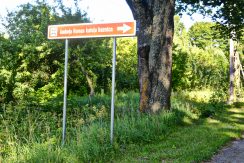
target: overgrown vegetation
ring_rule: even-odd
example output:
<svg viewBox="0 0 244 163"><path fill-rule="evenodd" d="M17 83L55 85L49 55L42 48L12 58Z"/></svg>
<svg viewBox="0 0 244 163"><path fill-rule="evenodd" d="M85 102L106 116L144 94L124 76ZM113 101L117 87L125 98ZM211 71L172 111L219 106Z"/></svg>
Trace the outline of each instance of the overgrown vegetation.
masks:
<svg viewBox="0 0 244 163"><path fill-rule="evenodd" d="M109 127L109 108L110 100L109 96L103 95L95 96L93 100L88 104L89 97L79 98L75 96L69 99L68 115L67 122L67 140L65 146L61 148L61 111L49 109L45 109L45 107L35 108L23 106L11 106L11 104L2 106L1 111L1 133L0 137L1 143L1 160L8 162L69 162L106 161L115 159L129 149L133 145L139 144L144 145L152 143L175 132L175 129L188 123L194 123L194 121L198 121L199 117L208 117L225 110L224 104L217 108L213 104L209 102L211 91L193 92L189 93L185 92L178 95L174 95L172 107L172 111L153 116L142 114L137 111L139 94L133 92L127 93L120 93L116 98L116 104L115 135L114 144L110 144L109 136L110 132ZM48 105L48 108L55 108L57 104L53 103L53 106ZM206 111L212 111L207 114Z"/></svg>
<svg viewBox="0 0 244 163"><path fill-rule="evenodd" d="M65 7L58 2L55 8L43 2L39 2L36 4L28 4L20 6L19 11L10 12L7 17L5 23L7 34L0 34L0 63L0 79L1 83L0 92L0 102L3 103L13 102L18 103L31 99L37 103L44 103L55 97L62 96L63 83L64 53L64 42L57 40L53 41L47 40L47 26L50 24L60 24L80 22L90 22L85 14L78 9L74 11ZM173 89L176 90L188 89L217 88L225 91L228 83L228 51L227 47L228 41L213 27L217 26L213 23L197 23L187 31L177 15L175 18L175 30L173 60ZM79 40L73 39L70 44L68 87L68 93L71 95L76 95L80 96L97 93L109 93L111 89L111 71L112 43L112 39L81 39ZM137 59L136 48L137 42L136 38L122 38L118 40L117 55L117 70L116 85L118 91L137 91L139 87L137 73ZM242 49L239 49L241 53L242 55Z"/></svg>
<svg viewBox="0 0 244 163"><path fill-rule="evenodd" d="M139 145L130 145L127 149L125 153L118 158L115 162L163 162L201 162L210 160L213 155L217 153L220 148L225 144L231 140L240 139L242 136L244 129L244 121L243 112L244 114L243 104L239 105L240 107L233 106L233 108L224 109L224 111L214 116L203 119L198 120L194 122L188 119L185 120L185 124L186 125L174 128L172 132L167 135L168 136L163 135L155 141L145 145L139 147Z"/></svg>
<svg viewBox="0 0 244 163"><path fill-rule="evenodd" d="M243 109L227 111L225 103L227 99L228 73L228 41L214 28L217 24L211 23L197 23L187 31L177 15L175 18L175 31L173 55L173 86L172 109L153 116L140 113L138 109L139 102L137 68L136 38L118 38L117 57L116 96L115 138L112 145L109 139L110 111L111 69L112 45L112 39L101 39L71 40L69 61L67 127L67 135L65 146L61 148L62 120L64 41L51 41L46 39L47 25L52 24L58 24L82 22L90 22L85 13L77 9L73 10L65 7L59 1L54 7L38 0L36 4L28 4L20 6L19 10L8 14L5 25L7 33L0 34L0 162L102 162L116 160L120 161L118 156L123 156L122 161L140 160L188 162L206 160L222 145L229 139L239 137L244 128L241 124L243 120ZM244 49L240 46L239 50L241 55ZM151 155L153 150L159 150L155 154ZM239 115L239 120L232 118ZM226 115L233 112L233 116ZM195 153L191 157L189 153Z"/></svg>

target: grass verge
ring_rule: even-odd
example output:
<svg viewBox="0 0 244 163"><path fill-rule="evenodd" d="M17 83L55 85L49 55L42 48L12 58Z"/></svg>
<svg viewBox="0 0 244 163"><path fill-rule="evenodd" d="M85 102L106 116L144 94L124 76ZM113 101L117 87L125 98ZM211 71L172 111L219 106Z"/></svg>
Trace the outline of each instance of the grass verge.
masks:
<svg viewBox="0 0 244 163"><path fill-rule="evenodd" d="M220 147L230 140L239 137L244 128L243 124L244 120L244 110L239 102L239 108L231 108L227 110L222 104L216 104L209 103L205 96L198 98L198 92L194 92L193 99L187 92L175 95L172 99L172 111L152 116L150 115L141 114L137 111L138 105L138 94L131 92L127 94L123 93L118 94L116 102L116 111L114 141L113 145L110 144L109 137L109 105L110 101L108 96L99 96L90 101L85 98L74 97L70 99L70 104L68 107L67 141L64 147L60 147L61 137L61 111L56 109L60 102L45 105L52 108L42 107L26 108L23 106L5 106L1 108L0 113L0 162L77 162L107 162L111 161L120 162L135 162L148 161L159 162L163 161L168 162L198 162L209 159L217 150Z"/></svg>
<svg viewBox="0 0 244 163"><path fill-rule="evenodd" d="M190 125L188 119L185 126L176 127L172 132L167 135L163 135L153 142L149 144L139 145L134 144L129 146L124 154L114 162L117 162L171 162L200 162L208 160L224 145L231 140L240 138L244 130L244 108L239 108L233 107L229 109L215 115L215 116L197 120Z"/></svg>

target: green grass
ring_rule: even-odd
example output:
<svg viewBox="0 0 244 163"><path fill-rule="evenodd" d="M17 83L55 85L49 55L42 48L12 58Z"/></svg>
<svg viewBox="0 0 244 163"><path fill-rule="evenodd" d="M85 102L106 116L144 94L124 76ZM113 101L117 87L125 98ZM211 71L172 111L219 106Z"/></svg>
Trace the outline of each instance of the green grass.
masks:
<svg viewBox="0 0 244 163"><path fill-rule="evenodd" d="M149 144L139 145L130 145L127 149L125 153L119 158L114 162L138 162L142 161L157 162L199 162L209 160L218 150L221 146L225 145L228 141L242 137L241 134L244 130L244 108L232 108L213 117L199 120L189 125L177 127L172 130L167 136L163 135L153 142Z"/></svg>
<svg viewBox="0 0 244 163"><path fill-rule="evenodd" d="M186 92L179 94L174 94L172 100L172 111L164 112L154 116L142 114L137 111L139 98L138 94L133 92L125 93L119 93L116 97L116 110L114 134L114 142L111 146L109 138L110 133L109 129L110 99L108 95L97 95L91 101L86 97L77 97L73 96L69 98L69 102L67 116L67 140L64 147L61 147L62 117L62 106L59 99L54 99L47 103L36 106L29 104L13 106L11 105L2 105L0 112L0 162L90 162L142 162L146 161L153 162L198 162L209 159L218 149L232 139L240 137L242 131L244 131L244 111L242 102L237 104L238 109L234 108L229 109L221 103L217 105L209 102L211 92Z"/></svg>

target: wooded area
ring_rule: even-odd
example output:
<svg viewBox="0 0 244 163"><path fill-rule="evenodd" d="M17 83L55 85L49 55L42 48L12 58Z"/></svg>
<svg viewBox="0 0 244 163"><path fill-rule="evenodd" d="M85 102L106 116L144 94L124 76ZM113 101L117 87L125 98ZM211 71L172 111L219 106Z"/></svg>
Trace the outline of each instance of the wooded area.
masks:
<svg viewBox="0 0 244 163"><path fill-rule="evenodd" d="M20 7L19 11L9 13L5 23L6 30L9 34L1 34L1 102L3 103L24 101L29 100L33 102L40 103L62 95L62 89L64 53L64 41L51 41L47 40L47 26L50 24L58 24L82 22L89 22L89 18L77 8L75 12L58 3L56 7L52 7L39 1L36 5L27 4ZM197 23L193 26L187 32L182 23L180 22L179 17L175 17L175 31L173 51L173 63L172 84L174 90L185 89L193 89L201 87L210 87L215 88L219 86L221 90L226 89L228 81L229 35L217 30L219 25L215 23ZM104 92L109 93L111 85L111 62L112 44L110 39L71 39L70 56L69 94L77 95L81 96L85 95ZM118 91L138 90L137 63L137 38L121 38L118 42L118 58L116 87ZM239 54L243 54L242 41L242 37L235 46ZM139 61L139 74L146 70L140 66L145 64ZM153 62L159 61L156 56L155 61L151 60L149 65L159 65ZM142 41L139 34L139 46L145 45ZM153 79L150 74L150 81L158 81ZM145 92L156 92L149 90ZM169 76L171 71L169 67ZM154 54L153 50L150 55ZM164 79L165 75L163 75L162 80ZM144 33L142 28L141 33ZM159 52L163 50L156 50ZM158 93L165 91L162 90ZM155 38L157 40L161 39Z"/></svg>
<svg viewBox="0 0 244 163"><path fill-rule="evenodd" d="M174 29L174 22L175 8L177 12L188 11L189 13L198 11L205 14L210 14L214 20L218 20L218 29L222 29L229 38L235 37L239 38L242 36L244 19L243 7L244 1L235 2L226 0L213 1L205 0L181 0L177 1L173 0L166 0L162 1L152 0L143 0L139 1L135 0L126 0L131 9L135 19L140 23L140 30L138 36L138 55L140 90L140 110L144 112L157 112L165 109L169 111L170 106L172 71L172 53Z"/></svg>
<svg viewBox="0 0 244 163"><path fill-rule="evenodd" d="M37 162L46 157L46 161L53 162L94 162L100 160L112 160L125 151L129 144L148 143L163 139L176 127L190 123L203 118L215 116L227 108L225 104L229 100L230 82L233 86L233 102L239 102L242 98L243 72L242 68L244 49L243 25L244 21L243 11L244 1L221 1L171 0L158 1L154 0L126 0L139 24L139 33L137 37L131 38L117 38L116 99L115 138L113 146L109 142L109 123L112 59L112 38L86 39L70 39L69 56L68 94L67 146L63 148L60 147L61 133L64 60L64 40L47 40L47 26L53 24L66 24L90 22L89 17L79 8L68 8L63 5L62 1L58 1L52 6L44 1L37 1L33 4L28 3L20 6L17 11L10 11L3 23L5 30L0 35L0 161L14 162L21 161ZM212 13L215 20L220 22L196 22L188 31L180 20L180 13L184 11L210 14L211 7L216 7L216 13ZM233 41L233 57L230 57L230 37ZM230 81L230 65L233 61L232 82ZM205 158L196 158L202 160L211 157L208 153ZM214 150L220 146L213 146ZM159 113L154 115L149 113Z"/></svg>

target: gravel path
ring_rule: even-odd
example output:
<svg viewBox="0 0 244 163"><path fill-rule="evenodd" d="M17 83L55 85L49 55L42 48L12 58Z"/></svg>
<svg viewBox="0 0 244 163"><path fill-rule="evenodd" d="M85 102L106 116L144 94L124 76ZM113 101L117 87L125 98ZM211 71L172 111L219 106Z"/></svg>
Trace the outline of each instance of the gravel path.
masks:
<svg viewBox="0 0 244 163"><path fill-rule="evenodd" d="M236 140L232 142L229 146L225 147L219 151L219 153L213 157L209 163L244 163L244 139L239 139L241 140ZM244 138L244 134L242 137Z"/></svg>

